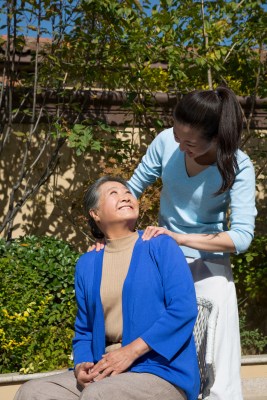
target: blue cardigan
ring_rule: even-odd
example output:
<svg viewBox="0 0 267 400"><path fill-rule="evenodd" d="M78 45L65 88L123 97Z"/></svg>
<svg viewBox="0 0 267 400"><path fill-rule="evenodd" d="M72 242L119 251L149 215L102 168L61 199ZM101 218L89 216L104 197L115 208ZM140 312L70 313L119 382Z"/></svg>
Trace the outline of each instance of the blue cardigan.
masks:
<svg viewBox="0 0 267 400"><path fill-rule="evenodd" d="M197 306L194 286L191 274L183 254L176 242L166 234L145 242L139 237L134 248L127 276L124 283L122 295L123 326L122 345L126 345L140 337L153 349L136 360L128 371L150 373L159 376L184 390L188 400L196 400L199 392L199 374L196 350L192 333L197 315ZM96 363L105 352L105 327L103 310L100 295L100 289L104 250L99 252L93 251L81 256L77 263L75 277L75 287L78 310L75 325L75 336L73 340L74 364L88 361Z"/></svg>

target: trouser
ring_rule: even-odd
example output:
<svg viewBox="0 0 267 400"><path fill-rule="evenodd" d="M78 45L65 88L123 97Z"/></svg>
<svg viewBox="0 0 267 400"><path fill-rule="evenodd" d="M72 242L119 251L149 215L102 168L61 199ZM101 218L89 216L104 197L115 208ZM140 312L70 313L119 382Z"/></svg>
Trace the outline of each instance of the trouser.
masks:
<svg viewBox="0 0 267 400"><path fill-rule="evenodd" d="M187 258L193 277L197 296L201 296L212 299L218 305L219 311L215 337L215 347L214 351L215 363L215 374L216 372L215 382L211 390L209 400L243 400L240 373L241 359L241 355L239 325L237 302L235 287L233 280L232 272L229 260L225 259L221 260L206 260Z"/></svg>
<svg viewBox="0 0 267 400"><path fill-rule="evenodd" d="M22 385L16 394L14 400L107 400L186 400L184 392L165 380L155 375L147 373L137 373L127 372L111 377L107 377L100 381L89 384L84 390L78 386L73 371L66 372L44 378L29 381Z"/></svg>

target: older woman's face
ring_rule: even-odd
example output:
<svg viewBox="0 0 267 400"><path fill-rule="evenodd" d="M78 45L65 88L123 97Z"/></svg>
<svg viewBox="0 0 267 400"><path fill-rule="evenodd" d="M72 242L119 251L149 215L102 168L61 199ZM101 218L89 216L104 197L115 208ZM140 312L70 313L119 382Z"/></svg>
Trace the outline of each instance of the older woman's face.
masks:
<svg viewBox="0 0 267 400"><path fill-rule="evenodd" d="M119 182L111 181L103 184L99 189L100 193L98 205L95 211L96 218L96 222L103 224L118 223L116 222L129 220L130 221L136 221L138 217L139 213L139 205L137 200L131 193L129 189Z"/></svg>

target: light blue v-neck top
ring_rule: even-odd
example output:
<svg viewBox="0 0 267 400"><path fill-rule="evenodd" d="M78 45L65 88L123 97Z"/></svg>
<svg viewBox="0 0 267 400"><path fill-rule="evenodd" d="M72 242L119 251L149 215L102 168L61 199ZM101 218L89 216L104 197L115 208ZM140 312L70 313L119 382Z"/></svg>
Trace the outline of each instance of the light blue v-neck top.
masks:
<svg viewBox="0 0 267 400"><path fill-rule="evenodd" d="M232 239L236 249L236 253L244 252L248 247L253 237L256 213L255 202L255 175L252 163L247 155L239 149L237 153L238 168L235 181L231 189L220 195L214 196L215 192L221 187L222 179L216 164L210 166L195 176L189 177L185 165L185 154L179 148L179 144L175 141L172 128L163 131L154 139L128 183L133 193L139 197L146 187L160 177L163 184L160 200L159 225L177 233L215 233L226 231ZM209 253L181 246L184 253L187 257L199 258L228 257L229 255L221 253ZM228 208L230 211L229 222L227 218Z"/></svg>

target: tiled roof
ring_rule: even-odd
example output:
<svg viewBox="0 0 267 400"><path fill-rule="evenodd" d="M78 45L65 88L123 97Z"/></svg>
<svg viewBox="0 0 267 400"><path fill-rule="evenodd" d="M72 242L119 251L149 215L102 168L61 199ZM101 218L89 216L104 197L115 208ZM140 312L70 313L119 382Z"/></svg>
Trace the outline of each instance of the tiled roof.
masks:
<svg viewBox="0 0 267 400"><path fill-rule="evenodd" d="M29 63L32 61L32 57L35 53L37 44L36 38L30 37L24 37L24 45L18 45L15 51L15 62L25 63ZM7 35L1 35L0 40L0 62L4 59L7 47ZM48 50L51 46L52 40L49 38L39 38L39 48L41 53ZM13 41L11 40L10 45L10 49L13 53Z"/></svg>

